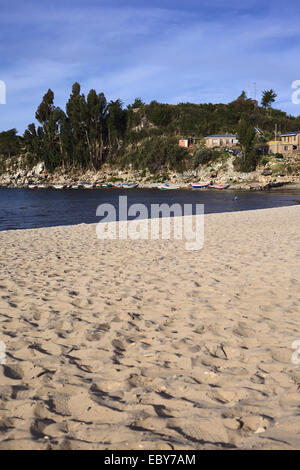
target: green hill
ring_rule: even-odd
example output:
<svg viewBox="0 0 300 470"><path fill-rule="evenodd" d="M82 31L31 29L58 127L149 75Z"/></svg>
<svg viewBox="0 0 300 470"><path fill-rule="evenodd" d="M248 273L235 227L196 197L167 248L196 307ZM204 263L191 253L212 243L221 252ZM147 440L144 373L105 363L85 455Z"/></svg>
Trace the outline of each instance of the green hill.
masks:
<svg viewBox="0 0 300 470"><path fill-rule="evenodd" d="M107 102L104 94L91 90L87 96L81 93L80 85L76 82L72 88L72 92L64 110L54 105L54 93L50 90L45 94L35 116L40 125L30 124L22 137L18 137L15 130L0 133L0 153L3 161L12 155L22 155L26 166L32 166L38 162L43 161L49 173L60 167L75 169L91 169L98 170L105 163L122 168L130 165L136 169L142 170L147 169L154 173L161 171L165 168L179 170L193 166L195 162L195 152L200 149L187 150L178 146L178 138L193 135L199 139L201 150L201 138L208 134L225 133L236 133L241 123L246 121L251 126L259 127L264 133L260 143L272 138L275 124L279 131L286 132L300 129L300 116L293 117L280 110L259 106L257 102L247 98L244 92L233 102L226 104L204 104L182 103L174 105L160 103L153 101L149 104L144 103L138 97L134 103L125 108L120 100ZM201 157L199 162L204 164L207 159L214 158L212 154Z"/></svg>

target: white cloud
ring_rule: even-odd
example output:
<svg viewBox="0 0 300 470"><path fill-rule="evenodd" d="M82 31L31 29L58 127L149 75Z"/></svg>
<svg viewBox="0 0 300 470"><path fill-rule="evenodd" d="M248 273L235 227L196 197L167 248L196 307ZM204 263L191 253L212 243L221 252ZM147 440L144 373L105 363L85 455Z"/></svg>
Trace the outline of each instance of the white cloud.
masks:
<svg viewBox="0 0 300 470"><path fill-rule="evenodd" d="M85 94L91 88L104 92L108 99L120 98L127 103L139 95L147 101L154 99L174 103L182 101L207 102L231 101L247 87L248 81L256 82L258 96L265 88L274 88L279 96L278 103L291 113L300 113L296 106L291 104L291 82L299 78L295 65L300 52L297 14L287 20L271 11L264 17L243 11L236 15L216 16L201 15L201 10L193 11L151 7L110 8L101 6L76 6L68 9L66 3L57 9L50 6L46 8L30 1L23 3L19 10L12 12L7 6L2 13L0 23L3 31L9 31L0 45L2 57L1 79L7 83L7 105L0 108L0 129L6 129L8 122L14 121L21 132L34 117L34 112L42 97L49 87L55 92L57 105L64 106L74 81L79 81ZM240 2L230 2L231 9L240 10ZM23 14L32 4L36 7L29 9L30 14ZM255 7L258 3L253 0L250 6Z"/></svg>

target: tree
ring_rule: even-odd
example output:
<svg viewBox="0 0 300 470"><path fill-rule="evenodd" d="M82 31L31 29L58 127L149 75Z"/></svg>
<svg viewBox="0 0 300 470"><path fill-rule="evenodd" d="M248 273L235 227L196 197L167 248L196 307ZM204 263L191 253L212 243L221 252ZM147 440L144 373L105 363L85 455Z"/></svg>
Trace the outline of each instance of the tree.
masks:
<svg viewBox="0 0 300 470"><path fill-rule="evenodd" d="M277 96L273 89L269 89L271 90L267 90L263 91L262 96L261 105L266 109L272 108L271 107L272 103L274 103Z"/></svg>
<svg viewBox="0 0 300 470"><path fill-rule="evenodd" d="M92 167L97 168L100 163L102 163L103 158L103 154L105 133L107 113L108 109L106 99L103 93L97 94L93 88L88 94L86 103L82 100L82 120L85 126L85 133L90 156L90 160Z"/></svg>
<svg viewBox="0 0 300 470"><path fill-rule="evenodd" d="M168 125L173 120L171 119L176 116L172 113L173 110L171 106L167 104L158 103L158 102L154 100L148 105L147 110L147 116L148 118L154 125L163 127Z"/></svg>
<svg viewBox="0 0 300 470"><path fill-rule="evenodd" d="M142 100L141 98L135 98L135 100L133 104L130 106L134 109L143 107L145 104Z"/></svg>
<svg viewBox="0 0 300 470"><path fill-rule="evenodd" d="M122 100L118 99L115 101L111 101L108 105L108 113L109 113L107 121L108 131L108 137L110 150L111 150L117 147L121 140L123 140L125 135L127 120L127 112L123 109L123 105Z"/></svg>
<svg viewBox="0 0 300 470"><path fill-rule="evenodd" d="M51 115L54 109L54 94L53 92L50 88L47 93L43 96L43 99L36 112L35 116L38 121L46 127L50 118Z"/></svg>
<svg viewBox="0 0 300 470"><path fill-rule="evenodd" d="M82 167L86 167L90 160L90 156L86 141L86 126L84 120L86 113L86 103L84 95L80 93L81 89L79 82L75 82L72 87L72 92L66 106L66 111L72 135L72 153L71 158L74 164L77 164Z"/></svg>
<svg viewBox="0 0 300 470"><path fill-rule="evenodd" d="M9 157L14 154L16 154L19 149L19 139L21 139L17 136L17 132L15 128L10 130L6 131L0 133L0 153Z"/></svg>
<svg viewBox="0 0 300 470"><path fill-rule="evenodd" d="M244 101L247 99L247 96L245 91L243 90L241 94L237 99L237 100Z"/></svg>
<svg viewBox="0 0 300 470"><path fill-rule="evenodd" d="M50 88L43 97L43 99L36 112L36 118L42 125L42 131L40 134L41 144L42 150L43 148L45 166L50 170L52 170L63 163L62 156L62 149L59 130L59 126L62 110L54 106L54 93Z"/></svg>
<svg viewBox="0 0 300 470"><path fill-rule="evenodd" d="M27 159L28 165L32 166L38 162L42 156L42 139L39 132L37 131L34 123L30 123L25 131L23 138L26 149L28 153Z"/></svg>
<svg viewBox="0 0 300 470"><path fill-rule="evenodd" d="M257 162L257 157L255 147L255 140L256 134L253 126L250 121L246 119L242 119L239 124L237 132L237 135L242 152L243 153L242 158L238 158L236 162L240 168L241 171L252 171L255 169Z"/></svg>

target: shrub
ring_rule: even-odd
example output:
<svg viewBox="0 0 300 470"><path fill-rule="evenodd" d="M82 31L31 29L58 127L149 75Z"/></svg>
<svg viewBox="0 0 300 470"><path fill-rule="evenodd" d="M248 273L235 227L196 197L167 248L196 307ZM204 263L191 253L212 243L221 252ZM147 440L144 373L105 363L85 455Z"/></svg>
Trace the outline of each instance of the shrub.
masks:
<svg viewBox="0 0 300 470"><path fill-rule="evenodd" d="M206 148L202 148L204 149L197 150L194 156L194 160L193 165L195 170L200 164L205 164L212 160L214 153L211 149Z"/></svg>
<svg viewBox="0 0 300 470"><path fill-rule="evenodd" d="M255 150L251 150L245 155L237 156L233 162L234 166L238 171L243 172L250 172L255 170L259 159L259 157L256 151Z"/></svg>
<svg viewBox="0 0 300 470"><path fill-rule="evenodd" d="M261 160L260 164L261 162L261 166L262 165L264 166L268 164L270 160L271 159L267 157L263 157Z"/></svg>
<svg viewBox="0 0 300 470"><path fill-rule="evenodd" d="M135 147L128 157L129 162L133 165L134 169L139 170L148 168L153 173L157 173L161 168L167 167L171 169L182 170L189 155L186 149L178 146L178 142L177 138L157 136L146 139L139 145Z"/></svg>

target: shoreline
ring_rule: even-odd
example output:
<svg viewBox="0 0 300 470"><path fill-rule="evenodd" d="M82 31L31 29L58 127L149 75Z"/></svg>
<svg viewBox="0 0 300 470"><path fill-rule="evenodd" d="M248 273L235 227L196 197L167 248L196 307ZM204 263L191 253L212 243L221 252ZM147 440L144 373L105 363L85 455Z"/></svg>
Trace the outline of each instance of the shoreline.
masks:
<svg viewBox="0 0 300 470"><path fill-rule="evenodd" d="M96 222L77 222L65 224L59 224L55 225L55 224L43 226L35 227L25 227L6 229L2 230L0 224L0 233L12 232L16 231L31 230L48 229L53 228L66 227L89 226L96 225L100 222ZM229 211L231 210L226 211L212 212L204 212L205 217L210 215L217 214L231 214L249 212L253 212L257 211L277 209L290 207L294 207L300 205L300 199L292 201L295 203L279 206L271 207L267 207L248 209L241 209L234 211ZM124 222L124 221L118 219L115 223ZM149 217L141 220L153 220ZM181 217L190 217L190 216L186 216L182 215ZM166 217L173 219L174 216L170 217ZM130 220L127 221L130 223ZM195 217L195 215L191 216ZM158 219L161 220L162 218Z"/></svg>
<svg viewBox="0 0 300 470"><path fill-rule="evenodd" d="M249 183L241 184L231 184L228 188L224 189L216 189L213 191L230 191L228 192L235 191L245 192L252 191L292 191L296 191L300 190L300 182L283 182L277 181L273 183L270 182L263 185L258 183L254 185ZM211 189L207 188L198 189L194 189L189 185L192 183L175 183L180 187L176 190L206 191ZM161 183L140 183L135 189L158 189L158 185ZM0 185L0 189L29 189L28 184L24 185ZM34 190L52 189L57 191L58 189L53 188L54 183L47 186L49 187L33 189ZM95 188L89 189L87 191L94 190L106 190L121 189L119 188ZM59 190L73 190L67 187ZM70 186L72 183L66 183L66 186ZM83 187L75 190L85 190ZM131 191L128 188L127 191Z"/></svg>
<svg viewBox="0 0 300 470"><path fill-rule="evenodd" d="M292 342L300 339L299 322L299 253L300 207L294 206L277 208L205 214L205 245L200 251L186 251L183 240L97 240L95 232L95 223L0 232L1 267L0 276L1 341L5 342L8 355L6 365L0 365L0 419L3 424L0 449L149 449L153 450L206 449L300 449L299 429L300 419L299 366L292 363Z"/></svg>
<svg viewBox="0 0 300 470"><path fill-rule="evenodd" d="M90 226L95 226L100 222L78 222L80 223L52 225L37 227L33 227L15 228L7 230L0 230L0 234L8 232L10 233L16 231L16 232L24 230L28 231L29 230L36 230L62 228L69 228L83 226L92 227ZM232 214L250 212L248 213L259 211L270 211L276 209L282 209L290 207L295 207L300 205L300 199L299 202L295 201L295 203L291 205L280 206L272 207L265 208L265 207L260 208L248 209L243 209L235 211L228 211L212 212L204 213L204 217L212 215L223 214ZM116 220L118 221L111 223L117 224L125 221ZM149 217L146 219L140 219L143 220L153 220ZM181 217L190 217L192 216L188 216L182 215ZM170 217L170 219L174 219L174 217ZM130 219L126 222L130 223ZM193 214L192 217L195 217Z"/></svg>

